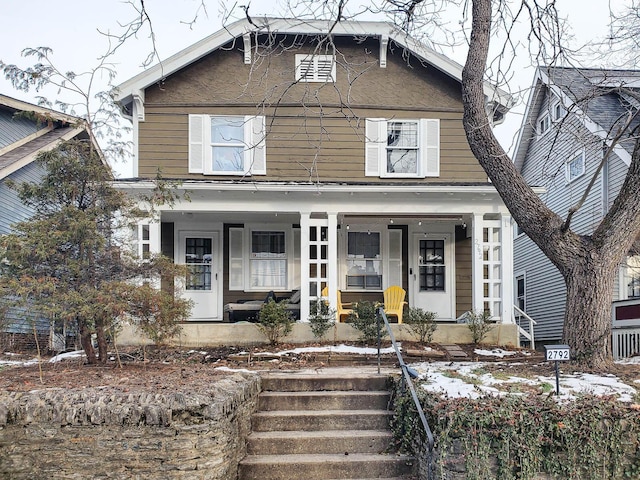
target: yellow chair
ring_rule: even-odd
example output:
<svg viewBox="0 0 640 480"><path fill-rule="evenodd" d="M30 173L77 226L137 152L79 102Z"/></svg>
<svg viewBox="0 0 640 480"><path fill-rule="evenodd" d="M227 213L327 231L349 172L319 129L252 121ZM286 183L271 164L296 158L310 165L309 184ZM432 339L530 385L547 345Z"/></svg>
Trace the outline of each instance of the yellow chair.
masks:
<svg viewBox="0 0 640 480"><path fill-rule="evenodd" d="M404 306L408 303L404 300L407 292L399 286L390 286L383 292L384 300L384 310L387 317L392 316L396 316L398 325L402 323L403 312Z"/></svg>
<svg viewBox="0 0 640 480"><path fill-rule="evenodd" d="M337 316L338 322L342 322L342 317L345 316L347 317L354 311L350 308L351 304L349 303L343 304L341 298L341 293L338 289L337 296ZM321 295L326 298L328 295L328 287L324 287L322 290Z"/></svg>

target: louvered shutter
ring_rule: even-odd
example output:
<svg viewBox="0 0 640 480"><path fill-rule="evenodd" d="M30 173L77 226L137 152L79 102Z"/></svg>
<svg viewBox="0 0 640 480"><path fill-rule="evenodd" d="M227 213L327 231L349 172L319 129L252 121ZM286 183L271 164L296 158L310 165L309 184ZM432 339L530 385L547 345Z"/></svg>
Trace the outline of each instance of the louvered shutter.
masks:
<svg viewBox="0 0 640 480"><path fill-rule="evenodd" d="M439 119L421 119L420 122L421 137L420 154L422 170L422 175L426 177L435 177L439 176L440 145L440 136Z"/></svg>
<svg viewBox="0 0 640 480"><path fill-rule="evenodd" d="M229 290L244 290L244 255L243 246L244 230L241 228L229 228Z"/></svg>
<svg viewBox="0 0 640 480"><path fill-rule="evenodd" d="M205 152L204 141L205 124L204 126L205 116L203 115L189 115L189 140L188 167L189 173L203 173Z"/></svg>
<svg viewBox="0 0 640 480"><path fill-rule="evenodd" d="M253 175L266 175L266 140L265 135L266 131L265 120L265 116L246 116L244 124L245 143L247 144L247 148L244 153L245 159L245 168L247 172Z"/></svg>
<svg viewBox="0 0 640 480"><path fill-rule="evenodd" d="M383 166L386 159L387 131L387 123L385 119L366 119L365 126L365 176L380 176L381 163Z"/></svg>

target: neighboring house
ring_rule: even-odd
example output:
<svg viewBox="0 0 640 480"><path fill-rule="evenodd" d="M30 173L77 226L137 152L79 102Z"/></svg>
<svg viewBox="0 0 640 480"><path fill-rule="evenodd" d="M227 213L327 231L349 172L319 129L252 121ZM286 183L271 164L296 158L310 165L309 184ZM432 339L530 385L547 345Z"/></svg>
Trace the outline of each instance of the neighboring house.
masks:
<svg viewBox="0 0 640 480"><path fill-rule="evenodd" d="M530 185L544 188L542 198L549 207L565 219L570 207L579 201L603 160L604 154L621 123L640 106L637 96L630 95L629 91L640 91L640 71L555 68L538 68L528 103L514 158L515 165ZM520 231L516 231L514 243L514 281L517 305L536 321L535 334L536 341L555 342L562 339L566 292L563 277L532 241ZM620 190L630 163L634 142L627 134L615 147L606 161L583 205L572 220L571 228L579 234L591 234L602 220ZM621 267L613 298L620 300L640 296L638 261L640 257L630 257L627 265ZM639 122L635 121L630 128L635 128Z"/></svg>
<svg viewBox="0 0 640 480"><path fill-rule="evenodd" d="M382 300L383 289L395 284L405 288L409 305L436 312L440 322L453 322L468 310L490 310L497 320L512 322L512 251L510 215L469 148L462 125L461 66L412 39L391 24L372 22L329 22L255 18L234 23L120 85L117 100L134 125L134 178L118 181L118 187L131 192L149 189L158 169L166 179L179 179L191 198L160 208L155 219L138 226L139 251L163 252L193 270L183 295L195 301L192 322L228 322L223 306L239 300L262 299L271 290L280 298L300 289L300 315L303 320L309 315L309 302L320 297L325 286L329 302L335 306L340 292L343 301ZM487 85L487 105L496 123L501 121L511 98Z"/></svg>
<svg viewBox="0 0 640 480"><path fill-rule="evenodd" d="M13 224L28 219L34 212L21 202L16 192L7 185L7 179L19 184L23 182L39 182L44 170L35 161L39 153L53 149L62 142L74 139L88 139L89 135L82 119L25 102L0 94L0 235L9 233ZM20 333L33 334L31 314L21 309L12 309L6 314L11 324L5 329L11 333ZM41 320L38 328L49 333L49 320Z"/></svg>

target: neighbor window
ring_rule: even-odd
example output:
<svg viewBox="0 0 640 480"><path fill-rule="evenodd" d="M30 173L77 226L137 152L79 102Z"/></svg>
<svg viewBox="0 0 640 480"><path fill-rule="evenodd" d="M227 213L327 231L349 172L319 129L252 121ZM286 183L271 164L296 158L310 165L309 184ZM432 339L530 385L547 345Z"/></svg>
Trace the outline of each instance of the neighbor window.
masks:
<svg viewBox="0 0 640 480"><path fill-rule="evenodd" d="M516 277L516 295L515 302L516 306L523 312L525 312L526 306L526 296L525 283L525 279L524 275L520 275Z"/></svg>
<svg viewBox="0 0 640 480"><path fill-rule="evenodd" d="M362 231L360 232L348 232L347 239L347 272L346 281L348 289L381 290L382 284L381 232Z"/></svg>
<svg viewBox="0 0 640 480"><path fill-rule="evenodd" d="M583 175L585 171L585 161L584 152L578 152L569 160L565 164L565 174L567 182L571 182L577 178Z"/></svg>
<svg viewBox="0 0 640 480"><path fill-rule="evenodd" d="M366 123L365 170L365 175L370 176L409 178L439 177L439 156L440 152L439 131L439 119L401 120L367 119Z"/></svg>
<svg viewBox="0 0 640 480"><path fill-rule="evenodd" d="M251 231L251 238L250 271L250 284L252 288L286 289L287 283L287 258L285 240L286 236L284 231Z"/></svg>
<svg viewBox="0 0 640 480"><path fill-rule="evenodd" d="M295 67L295 77L297 81L304 82L335 82L336 76L336 64L334 55L307 55L297 54L295 57L296 66Z"/></svg>
<svg viewBox="0 0 640 480"><path fill-rule="evenodd" d="M537 128L538 135L542 135L548 131L550 127L550 118L548 114L544 114L538 121Z"/></svg>
<svg viewBox="0 0 640 480"><path fill-rule="evenodd" d="M565 115L565 110L559 100L558 102L553 105L552 110L553 122L558 121L562 119Z"/></svg>
<svg viewBox="0 0 640 480"><path fill-rule="evenodd" d="M259 116L229 116L189 115L189 172L210 175L266 175L265 128L265 117Z"/></svg>

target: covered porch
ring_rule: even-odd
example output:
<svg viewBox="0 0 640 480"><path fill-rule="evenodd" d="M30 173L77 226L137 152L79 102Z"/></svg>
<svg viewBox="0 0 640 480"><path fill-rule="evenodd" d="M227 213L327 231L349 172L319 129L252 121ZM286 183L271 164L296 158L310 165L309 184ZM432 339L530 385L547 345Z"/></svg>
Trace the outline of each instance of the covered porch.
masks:
<svg viewBox="0 0 640 480"><path fill-rule="evenodd" d="M304 322L308 317L311 303L323 297L335 309L340 292L343 302L382 301L383 290L395 284L405 289L408 306L436 312L439 324L452 324L467 311L489 311L497 323L505 324L513 321L511 217L491 185L372 185L185 182L182 188L189 191L190 200L159 209L156 216L138 225L136 247L142 255L146 252L163 253L178 262L188 264L192 275L182 283L184 295L195 303L188 329L217 328L230 321L226 304L253 301L259 304L271 291L278 297L290 297L299 291L299 319ZM145 182L122 182L121 188L132 190L150 188Z"/></svg>

